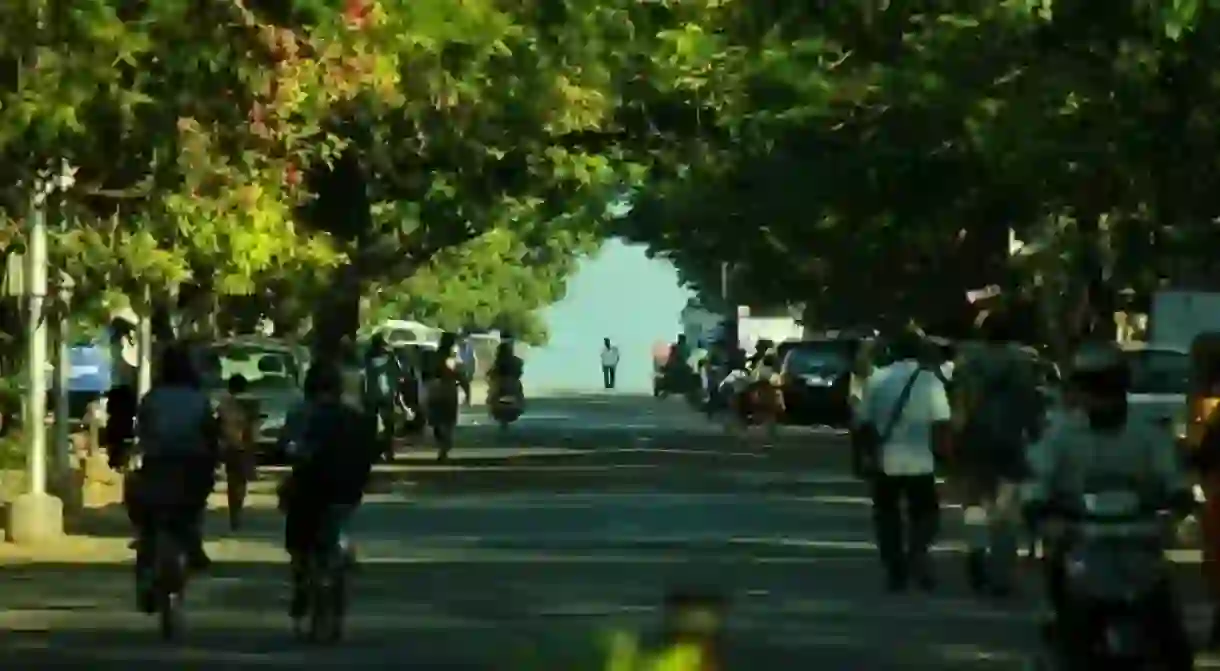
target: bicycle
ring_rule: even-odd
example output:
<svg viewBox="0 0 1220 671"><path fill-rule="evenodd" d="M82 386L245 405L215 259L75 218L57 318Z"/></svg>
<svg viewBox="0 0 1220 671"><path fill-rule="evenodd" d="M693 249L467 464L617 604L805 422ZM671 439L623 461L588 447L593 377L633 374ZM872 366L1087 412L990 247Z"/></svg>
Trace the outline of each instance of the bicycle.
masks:
<svg viewBox="0 0 1220 671"><path fill-rule="evenodd" d="M158 616L160 634L164 640L172 640L178 637L184 626L183 602L188 573L186 552L178 528L179 524L170 511L157 516L149 541L152 547L139 549L152 555L151 565L145 570L151 571L151 575L141 576L136 588L148 591L143 594L142 602L148 605L145 610Z"/></svg>
<svg viewBox="0 0 1220 671"><path fill-rule="evenodd" d="M302 584L298 586L304 598L303 608L294 620L294 627L298 635L309 641L327 643L339 641L343 634L343 622L348 603L347 582L349 559L342 537L342 526L348 512L347 506L333 506L323 515L314 547L305 561Z"/></svg>

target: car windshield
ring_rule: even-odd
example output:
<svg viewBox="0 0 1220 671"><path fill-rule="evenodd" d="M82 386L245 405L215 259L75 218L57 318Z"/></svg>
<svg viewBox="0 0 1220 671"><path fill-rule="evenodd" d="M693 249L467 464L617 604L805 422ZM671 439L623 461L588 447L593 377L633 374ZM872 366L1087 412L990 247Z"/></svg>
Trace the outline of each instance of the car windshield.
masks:
<svg viewBox="0 0 1220 671"><path fill-rule="evenodd" d="M221 344L206 348L201 367L206 387L221 388L230 377L240 374L247 380L251 391L295 388L299 375L298 363L294 355L289 351L272 347L247 344Z"/></svg>
<svg viewBox="0 0 1220 671"><path fill-rule="evenodd" d="M800 345L792 348L785 359L785 368L789 374L800 375L821 372L832 372L836 373L846 371L851 367L850 345L846 343L821 343Z"/></svg>
<svg viewBox="0 0 1220 671"><path fill-rule="evenodd" d="M1138 394L1187 394L1190 382L1190 356L1184 353L1162 350L1141 350L1128 353L1131 372L1131 392Z"/></svg>
<svg viewBox="0 0 1220 671"><path fill-rule="evenodd" d="M426 337L413 329L403 328L391 328L382 332L385 342L394 345L402 343L414 343L427 341Z"/></svg>

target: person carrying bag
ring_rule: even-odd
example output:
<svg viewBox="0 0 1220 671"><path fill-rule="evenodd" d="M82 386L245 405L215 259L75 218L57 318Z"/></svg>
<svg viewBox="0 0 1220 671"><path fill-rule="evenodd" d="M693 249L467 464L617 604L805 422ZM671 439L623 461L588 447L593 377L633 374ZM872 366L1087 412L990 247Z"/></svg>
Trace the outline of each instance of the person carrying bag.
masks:
<svg viewBox="0 0 1220 671"><path fill-rule="evenodd" d="M917 332L903 332L889 345L894 361L871 375L862 394L860 418L853 436L853 471L871 485L874 524L880 557L886 573L887 587L893 591L904 590L912 577L923 590L934 586L928 550L939 528L939 500L935 476L938 460L947 453L951 411L944 384L935 371L927 370L924 359L925 342Z"/></svg>

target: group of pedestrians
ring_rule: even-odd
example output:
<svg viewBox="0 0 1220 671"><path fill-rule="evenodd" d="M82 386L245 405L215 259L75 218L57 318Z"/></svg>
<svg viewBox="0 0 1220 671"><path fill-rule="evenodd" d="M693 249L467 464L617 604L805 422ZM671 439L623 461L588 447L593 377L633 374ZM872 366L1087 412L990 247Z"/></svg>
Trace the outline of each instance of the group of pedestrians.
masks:
<svg viewBox="0 0 1220 671"><path fill-rule="evenodd" d="M965 572L968 583L979 593L999 597L1010 595L1016 587L1019 540L1027 523L1032 531L1049 519L1062 520L1060 506L1065 500L1084 499L1095 486L1126 487L1158 499L1150 505L1165 506L1183 515L1193 503L1170 432L1126 419L1130 372L1115 343L1083 345L1070 362L1066 385L1070 403L1049 413L1032 356L1017 343L1001 314L985 323L982 343L960 354L956 364L948 367L940 350L914 330L905 330L887 341L889 363L871 372L861 386L852 437L855 469L871 486L874 527L887 590L934 589L938 579L928 550L938 535L941 513L940 473L963 508L968 550ZM1188 669L1191 652L1167 583L1145 605L1156 621L1151 626L1173 668ZM1043 564L1056 630L1081 626L1080 613L1066 606L1066 544L1052 543Z"/></svg>

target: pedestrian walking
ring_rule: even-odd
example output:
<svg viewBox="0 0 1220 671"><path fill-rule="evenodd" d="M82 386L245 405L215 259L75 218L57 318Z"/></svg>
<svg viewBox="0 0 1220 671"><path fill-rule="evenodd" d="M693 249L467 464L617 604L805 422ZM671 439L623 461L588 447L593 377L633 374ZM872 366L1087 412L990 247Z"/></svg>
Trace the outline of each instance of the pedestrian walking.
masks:
<svg viewBox="0 0 1220 671"><path fill-rule="evenodd" d="M614 389L616 385L616 373L620 358L620 353L618 347L612 344L610 338L603 338L603 348L600 355L601 368L603 377L604 389Z"/></svg>
<svg viewBox="0 0 1220 671"><path fill-rule="evenodd" d="M467 407L472 406L472 383L477 371L477 355L469 336L464 334L459 341L457 349L457 382L464 399L463 404Z"/></svg>
<svg viewBox="0 0 1220 671"><path fill-rule="evenodd" d="M922 335L912 330L899 333L890 345L894 361L875 371L866 382L862 395L859 421L853 432L853 448L856 458L856 469L871 485L874 524L880 558L884 569L887 588L891 591L904 591L912 579L921 589L930 590L936 585L928 551L939 527L939 502L935 477L937 455L948 452L950 406L944 384L921 357L924 347Z"/></svg>
<svg viewBox="0 0 1220 671"><path fill-rule="evenodd" d="M240 529L244 507L250 481L254 479L257 473L255 456L253 452L255 423L259 413L257 402L242 398L249 388L248 380L239 373L227 379L226 390L220 397L217 404L217 416L220 426L220 442L221 454L226 476L226 490L228 505L230 528L235 531Z"/></svg>
<svg viewBox="0 0 1220 671"><path fill-rule="evenodd" d="M975 591L1004 597L1014 589L1022 523L1018 488L1028 475L1027 449L1040 433L1044 411L1034 358L1014 343L1006 316L992 313L983 325L983 343L963 356L961 364L954 369L953 405L959 428L952 473L962 497L968 548L967 580Z"/></svg>

